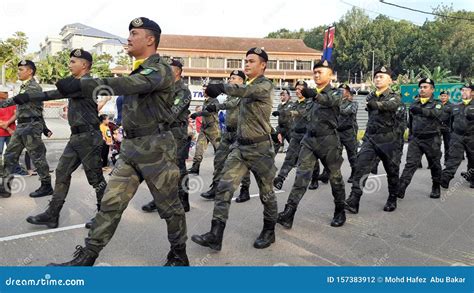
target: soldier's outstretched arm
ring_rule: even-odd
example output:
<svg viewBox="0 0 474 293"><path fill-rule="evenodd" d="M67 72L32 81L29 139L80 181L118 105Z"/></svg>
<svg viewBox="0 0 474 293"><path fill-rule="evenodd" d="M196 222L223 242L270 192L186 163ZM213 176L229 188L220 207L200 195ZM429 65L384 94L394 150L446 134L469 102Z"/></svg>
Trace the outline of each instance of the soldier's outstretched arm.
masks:
<svg viewBox="0 0 474 293"><path fill-rule="evenodd" d="M401 100L399 95L397 94L392 94L389 99L390 100L384 101L377 101L378 110L380 111L395 112L401 104Z"/></svg>
<svg viewBox="0 0 474 293"><path fill-rule="evenodd" d="M217 105L218 110L226 110L233 109L239 106L240 100L239 98L231 98L233 99L228 99L222 103Z"/></svg>
<svg viewBox="0 0 474 293"><path fill-rule="evenodd" d="M340 105L342 101L342 96L340 92L339 91L335 91L330 94L317 94L315 98L316 101L320 104L327 107L331 107L340 106Z"/></svg>
<svg viewBox="0 0 474 293"><path fill-rule="evenodd" d="M442 107L442 105L437 103L434 108L430 109L426 108L422 108L422 115L426 117L431 117L441 119L441 116L443 112Z"/></svg>
<svg viewBox="0 0 474 293"><path fill-rule="evenodd" d="M224 92L228 95L259 100L260 99L264 99L268 98L268 93L273 90L273 84L269 81L265 81L265 82L254 84L247 85L227 84L224 85Z"/></svg>
<svg viewBox="0 0 474 293"><path fill-rule="evenodd" d="M14 97L8 99L0 102L0 108L3 108L17 104L24 104L31 101L34 102L40 102L44 101L53 100L63 99L66 97L57 90L50 90L52 91L40 92L36 92L19 94ZM71 94L67 96L71 98L78 97L82 94L79 92Z"/></svg>

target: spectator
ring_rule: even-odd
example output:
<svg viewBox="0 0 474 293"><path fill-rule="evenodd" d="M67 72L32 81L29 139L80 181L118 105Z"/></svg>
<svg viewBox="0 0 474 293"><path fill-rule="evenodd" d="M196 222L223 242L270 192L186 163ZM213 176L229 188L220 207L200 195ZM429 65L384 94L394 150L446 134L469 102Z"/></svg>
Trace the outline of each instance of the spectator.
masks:
<svg viewBox="0 0 474 293"><path fill-rule="evenodd" d="M112 137L111 132L109 126L109 118L107 114L101 114L99 117L99 121L101 122L100 127L104 142L103 143L102 150L101 154L103 171L105 171L109 170L108 165L108 158L110 147L112 144Z"/></svg>
<svg viewBox="0 0 474 293"><path fill-rule="evenodd" d="M0 108L0 158L2 158L4 148L10 140L12 134L16 128L15 119L16 121L16 106L14 105L4 108ZM9 88L0 85L0 100L4 100L8 98ZM3 159L1 163L1 166L3 166ZM3 168L1 169L2 173L3 173Z"/></svg>

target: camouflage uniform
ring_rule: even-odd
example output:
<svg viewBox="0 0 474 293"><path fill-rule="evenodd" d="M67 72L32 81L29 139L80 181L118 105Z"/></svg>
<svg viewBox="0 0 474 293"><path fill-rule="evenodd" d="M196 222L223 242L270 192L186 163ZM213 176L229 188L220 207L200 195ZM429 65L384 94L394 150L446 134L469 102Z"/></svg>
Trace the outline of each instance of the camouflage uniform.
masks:
<svg viewBox="0 0 474 293"><path fill-rule="evenodd" d="M43 185L51 185L51 178L49 172L49 166L46 159L46 149L41 137L44 130L43 107L43 102L39 101L31 101L22 105L17 105L16 115L18 124L16 130L13 134L4 155L4 179L13 173L15 168L18 164L19 158L23 150L26 149L31 157ZM20 90L20 94L33 94L42 93L42 89L34 79L30 79L21 85ZM6 107L15 105L13 99L8 99L0 103L0 107ZM11 176L8 180L12 180Z"/></svg>
<svg viewBox="0 0 474 293"><path fill-rule="evenodd" d="M445 166L448 160L449 154L449 149L451 133L451 118L452 109L454 105L449 101L447 101L443 106L443 110L441 116L441 128L440 128L443 141L444 149L444 162Z"/></svg>
<svg viewBox="0 0 474 293"><path fill-rule="evenodd" d="M335 205L338 210L343 210L345 195L344 185L340 169L343 161L340 141L337 135L336 130L338 123L339 108L342 100L341 96L336 89L332 88L331 85L328 85L318 93L313 101L307 103L306 114L307 131L301 142L301 149L299 153L295 181L289 196L287 204L296 209L300 201L304 195L312 177L313 170L319 159L330 174L330 182Z"/></svg>
<svg viewBox="0 0 474 293"><path fill-rule="evenodd" d="M226 132L222 134L221 141L215 155L214 162L213 186L217 186L221 178L222 178L224 165L232 149L232 145L235 143L237 136L236 132L238 127L239 119L239 113L240 103L241 99L237 97L228 96L226 101L224 103L217 106L218 110L226 110ZM245 175L242 179L242 188L249 188L250 184L250 171L248 170Z"/></svg>
<svg viewBox="0 0 474 293"><path fill-rule="evenodd" d="M412 104L410 108L417 107L421 109L421 113L417 113L411 112L409 121L410 137L407 154L406 163L399 182L400 188L399 197L403 197L406 189L410 183L414 174L417 169L423 154L425 154L428 160L430 168L433 184L433 188L439 189L441 174L441 166L440 162L441 154L440 124L442 112L442 105L439 101L435 101L432 97L426 104L422 104L419 99L415 100Z"/></svg>
<svg viewBox="0 0 474 293"><path fill-rule="evenodd" d="M445 169L442 172L442 186L446 188L449 186L449 182L454 176L463 159L464 152L466 152L468 163L468 169L467 174L470 178L471 189L474 187L474 103L472 100L468 105L460 104L452 107L450 111L452 119L452 126L453 132L451 133L451 137L449 149L449 154Z"/></svg>
<svg viewBox="0 0 474 293"><path fill-rule="evenodd" d="M389 196L387 210L392 210L394 204L396 209L396 203L398 191L400 161L398 156L399 150L399 134L397 128L399 123L396 117L396 113L401 104L400 95L387 88L386 90L378 95L372 91L367 97L367 102L376 104L378 108L367 108L369 118L361 149L359 150L356 162L356 170L354 175L350 197L346 201L346 208L353 213L357 213L360 199L363 193L361 187L365 186L366 181L372 167L379 157L382 161L387 174Z"/></svg>
<svg viewBox="0 0 474 293"><path fill-rule="evenodd" d="M357 153L357 128L358 130L356 117L357 117L358 106L357 102L344 99L343 98L340 108L339 123L337 129L339 138L341 143L346 149L347 154L348 158L353 174L355 170L355 164Z"/></svg>
<svg viewBox="0 0 474 293"><path fill-rule="evenodd" d="M294 106L293 102L289 100L285 103L280 103L277 108L277 110L280 114L278 117L278 125L276 128L275 138L281 133L282 139L282 143L278 143L280 142L274 144L275 149L275 153L278 153L279 149L284 146L285 139L290 144L291 136L291 132L293 121L292 117L289 112ZM277 137L276 140L273 141L277 141Z"/></svg>
<svg viewBox="0 0 474 293"><path fill-rule="evenodd" d="M209 142L211 143L215 152L219 145L220 137L220 133L218 123L218 113L211 113L204 111L205 107L211 104L218 104L218 100L216 98L212 98L208 97L204 102L203 107L203 111L196 113L196 116L202 116L202 124L200 132L197 139L196 145L196 149L193 161L194 164L200 164L202 161L204 152Z"/></svg>
<svg viewBox="0 0 474 293"><path fill-rule="evenodd" d="M127 77L96 79L81 79L82 92L87 96L91 96L94 90L99 86L107 86L113 89L114 95L124 95L123 106L123 120L124 138L121 145L121 153L107 186L101 205L101 210L97 213L94 224L85 242L87 248L98 253L111 239L120 221L122 214L135 194L141 182L145 181L154 198L161 218L166 220L168 228L168 239L172 248L185 245L186 239L186 224L184 210L177 194L179 177L179 170L176 164L176 145L168 125L173 119L171 108L173 104L174 84L171 67L156 54L149 57Z"/></svg>

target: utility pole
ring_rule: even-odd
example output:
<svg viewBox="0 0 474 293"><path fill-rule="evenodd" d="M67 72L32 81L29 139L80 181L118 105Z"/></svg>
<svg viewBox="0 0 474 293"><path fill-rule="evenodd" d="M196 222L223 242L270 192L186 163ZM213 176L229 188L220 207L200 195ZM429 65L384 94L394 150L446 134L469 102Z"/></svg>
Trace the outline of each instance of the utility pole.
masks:
<svg viewBox="0 0 474 293"><path fill-rule="evenodd" d="M373 49L372 52L372 80L374 76L374 55L375 51Z"/></svg>

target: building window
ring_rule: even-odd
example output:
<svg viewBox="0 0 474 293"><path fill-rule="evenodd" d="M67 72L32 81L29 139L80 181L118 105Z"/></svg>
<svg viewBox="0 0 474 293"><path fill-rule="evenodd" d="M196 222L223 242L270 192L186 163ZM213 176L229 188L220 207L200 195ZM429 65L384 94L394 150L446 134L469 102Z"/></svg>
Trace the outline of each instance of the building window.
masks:
<svg viewBox="0 0 474 293"><path fill-rule="evenodd" d="M296 68L298 70L311 70L311 61L297 61Z"/></svg>
<svg viewBox="0 0 474 293"><path fill-rule="evenodd" d="M191 64L193 68L207 68L207 58L205 57L199 57L197 58L191 58Z"/></svg>
<svg viewBox="0 0 474 293"><path fill-rule="evenodd" d="M189 62L189 58L188 57L184 57L182 58L181 58L183 62L183 66L189 68L190 66Z"/></svg>
<svg viewBox="0 0 474 293"><path fill-rule="evenodd" d="M242 67L242 60L240 59L227 59L227 68L230 69L241 69Z"/></svg>
<svg viewBox="0 0 474 293"><path fill-rule="evenodd" d="M209 68L224 69L224 59L222 58L209 58Z"/></svg>
<svg viewBox="0 0 474 293"><path fill-rule="evenodd" d="M267 63L267 69L274 70L278 69L277 68L277 61L275 60L269 60Z"/></svg>
<svg viewBox="0 0 474 293"><path fill-rule="evenodd" d="M292 61L286 61L282 60L280 61L279 62L279 70L294 70L294 62Z"/></svg>

